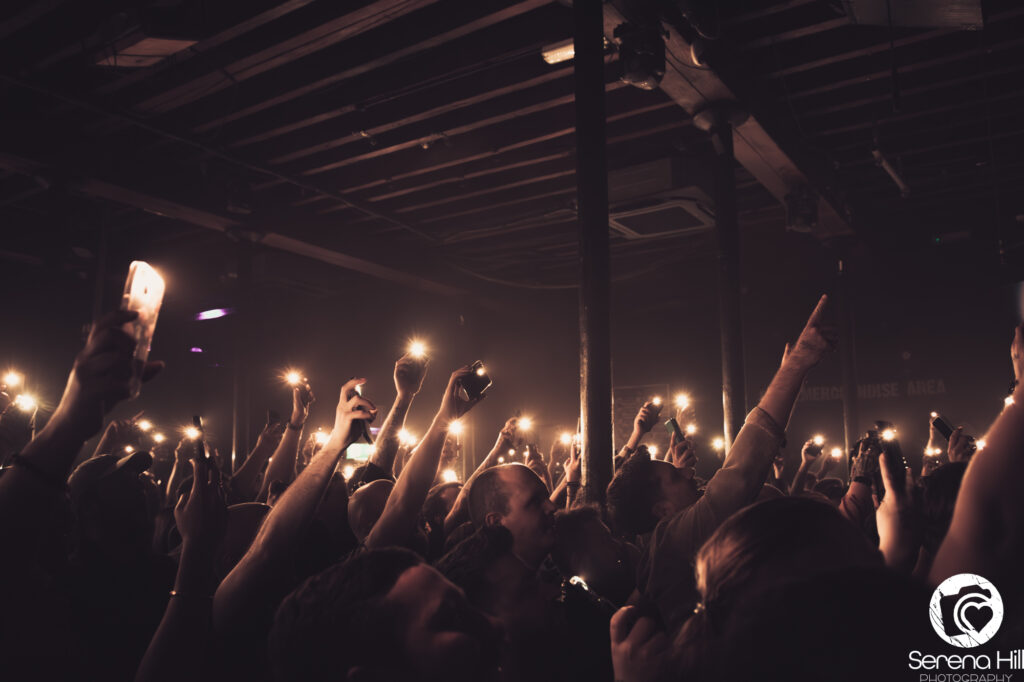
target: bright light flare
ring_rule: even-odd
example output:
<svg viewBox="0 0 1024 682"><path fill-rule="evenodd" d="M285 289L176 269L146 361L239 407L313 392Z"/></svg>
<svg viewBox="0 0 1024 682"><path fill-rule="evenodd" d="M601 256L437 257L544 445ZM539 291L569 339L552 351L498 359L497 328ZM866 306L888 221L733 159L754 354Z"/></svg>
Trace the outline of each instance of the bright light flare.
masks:
<svg viewBox="0 0 1024 682"><path fill-rule="evenodd" d="M533 422L532 418L528 417L520 417L517 422L517 428L527 431L531 430L533 427Z"/></svg>
<svg viewBox="0 0 1024 682"><path fill-rule="evenodd" d="M697 426L692 423L687 425L685 431L687 435L692 435L696 434L697 430Z"/></svg>
<svg viewBox="0 0 1024 682"><path fill-rule="evenodd" d="M833 447L831 451L831 456L836 459L840 459L843 454L843 449L839 447Z"/></svg>
<svg viewBox="0 0 1024 682"><path fill-rule="evenodd" d="M482 366L477 369L475 373L479 376L483 376L487 373L485 367Z"/></svg>
<svg viewBox="0 0 1024 682"><path fill-rule="evenodd" d="M183 429L184 436L190 440L196 440L200 437L201 433L199 429L194 426L188 426Z"/></svg>
<svg viewBox="0 0 1024 682"><path fill-rule="evenodd" d="M450 423L449 428L450 433L456 436L460 436L464 433L465 427L463 423L459 420L455 420Z"/></svg>
<svg viewBox="0 0 1024 682"><path fill-rule="evenodd" d="M15 371L7 371L3 377L3 383L8 387L13 387L20 386L23 380L22 375Z"/></svg>
<svg viewBox="0 0 1024 682"><path fill-rule="evenodd" d="M14 404L20 409L25 412L31 412L37 409L38 405L38 402L36 398L28 394L20 394L14 398Z"/></svg>
<svg viewBox="0 0 1024 682"><path fill-rule="evenodd" d="M138 421L136 425L140 431L147 432L153 428L153 424L149 420L143 419Z"/></svg>
<svg viewBox="0 0 1024 682"><path fill-rule="evenodd" d="M1008 407L1014 405L1015 403L1014 397L1012 395L1008 395L1004 400L1004 405Z"/></svg>
<svg viewBox="0 0 1024 682"><path fill-rule="evenodd" d="M451 483L457 481L458 477L455 471L451 469L446 469L441 472L441 478L444 483Z"/></svg>
<svg viewBox="0 0 1024 682"><path fill-rule="evenodd" d="M401 445L406 446L410 446L415 445L417 441L417 437L405 429L401 429L399 433L399 441Z"/></svg>
<svg viewBox="0 0 1024 682"><path fill-rule="evenodd" d="M662 398L659 396L654 396L651 400L651 402L654 406L659 407L662 405Z"/></svg>
<svg viewBox="0 0 1024 682"><path fill-rule="evenodd" d="M930 413L930 417L933 419L937 418L939 416L937 412L933 411L931 412Z"/></svg>
<svg viewBox="0 0 1024 682"><path fill-rule="evenodd" d="M128 445L124 446L124 452L128 454L131 454L135 452L135 448L131 445Z"/></svg>
<svg viewBox="0 0 1024 682"><path fill-rule="evenodd" d="M410 356L417 359L420 359L425 357L427 353L427 346L422 340L413 340L409 343L407 351Z"/></svg>
<svg viewBox="0 0 1024 682"><path fill-rule="evenodd" d="M349 480L352 476L354 472L355 468L351 465L345 465L342 470L342 474L345 480Z"/></svg>
<svg viewBox="0 0 1024 682"><path fill-rule="evenodd" d="M517 454L516 453L515 449L509 449L507 454L508 454L509 457L513 457Z"/></svg>
<svg viewBox="0 0 1024 682"><path fill-rule="evenodd" d="M656 457L657 456L659 451L657 446L655 445L648 445L647 449L649 453L652 457Z"/></svg>
<svg viewBox="0 0 1024 682"><path fill-rule="evenodd" d="M162 433L155 433L153 436L154 443L155 442L159 444L165 442L166 438L166 436Z"/></svg>
<svg viewBox="0 0 1024 682"><path fill-rule="evenodd" d="M498 461L499 464L503 464L505 462L505 458L503 456L499 456Z"/></svg>
<svg viewBox="0 0 1024 682"><path fill-rule="evenodd" d="M712 448L717 451L720 451L724 449L725 445L724 439L720 437L717 437L712 440Z"/></svg>
<svg viewBox="0 0 1024 682"><path fill-rule="evenodd" d="M314 443L319 446L323 446L328 442L329 438L329 434L321 430L317 430L313 435L314 439Z"/></svg>
<svg viewBox="0 0 1024 682"><path fill-rule="evenodd" d="M284 378L285 382L291 386L299 386L303 381L303 377L302 373L296 370L289 370L285 372Z"/></svg>
<svg viewBox="0 0 1024 682"><path fill-rule="evenodd" d="M978 451L982 450L986 447L987 443L984 439L980 439L976 441L976 448Z"/></svg>
<svg viewBox="0 0 1024 682"><path fill-rule="evenodd" d="M560 435L559 440L562 445L567 446L571 444L573 439L573 435L569 432L564 432Z"/></svg>
<svg viewBox="0 0 1024 682"><path fill-rule="evenodd" d="M892 428L888 428L883 430L881 434L881 438L885 441L891 441L895 440L896 436L896 430Z"/></svg>
<svg viewBox="0 0 1024 682"><path fill-rule="evenodd" d="M681 393L676 395L674 399L674 403L677 408L681 410L686 410L690 404L690 400L688 395Z"/></svg>
<svg viewBox="0 0 1024 682"><path fill-rule="evenodd" d="M197 321L203 321L221 318L232 313L234 309L228 308L218 308L202 311L196 314L194 319Z"/></svg>
<svg viewBox="0 0 1024 682"><path fill-rule="evenodd" d="M821 434L813 436L812 441L815 446L820 447L824 445L825 441L824 435L823 437Z"/></svg>

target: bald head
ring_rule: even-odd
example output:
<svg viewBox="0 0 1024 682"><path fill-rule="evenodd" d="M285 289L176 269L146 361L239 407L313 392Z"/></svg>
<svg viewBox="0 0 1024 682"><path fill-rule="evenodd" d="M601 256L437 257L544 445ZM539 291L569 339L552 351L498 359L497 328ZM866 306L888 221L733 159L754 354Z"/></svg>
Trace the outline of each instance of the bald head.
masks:
<svg viewBox="0 0 1024 682"><path fill-rule="evenodd" d="M382 514L394 484L388 480L375 480L359 488L352 493L348 505L348 517L350 526L359 543L364 540Z"/></svg>

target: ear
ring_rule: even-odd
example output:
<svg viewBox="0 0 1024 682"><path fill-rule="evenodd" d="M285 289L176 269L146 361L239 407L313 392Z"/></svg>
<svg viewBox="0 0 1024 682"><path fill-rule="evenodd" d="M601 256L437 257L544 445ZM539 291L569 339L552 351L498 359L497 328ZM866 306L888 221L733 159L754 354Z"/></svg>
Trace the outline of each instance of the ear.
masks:
<svg viewBox="0 0 1024 682"><path fill-rule="evenodd" d="M503 518L503 516L496 512L491 512L485 515L484 521L484 525L489 526L493 526L500 525Z"/></svg>
<svg viewBox="0 0 1024 682"><path fill-rule="evenodd" d="M673 506L666 500L662 500L652 505L651 510L655 517L660 520L669 516L674 512Z"/></svg>

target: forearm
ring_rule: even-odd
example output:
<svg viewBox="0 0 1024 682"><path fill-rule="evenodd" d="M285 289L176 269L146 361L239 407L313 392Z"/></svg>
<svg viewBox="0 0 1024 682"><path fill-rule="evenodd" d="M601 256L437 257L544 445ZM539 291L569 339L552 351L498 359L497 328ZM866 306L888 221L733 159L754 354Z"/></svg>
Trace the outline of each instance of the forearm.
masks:
<svg viewBox="0 0 1024 682"><path fill-rule="evenodd" d="M288 425L280 442L272 455L256 501L266 501L270 485L275 479L287 484L295 478L295 468L302 429L294 429Z"/></svg>
<svg viewBox="0 0 1024 682"><path fill-rule="evenodd" d="M29 544L34 543L44 531L46 519L52 518L53 509L64 503L64 486L72 464L84 441L52 419L22 451L21 456L27 464L12 465L0 479L0 518L7 520L0 525L0 553L10 558L27 557L25 551Z"/></svg>
<svg viewBox="0 0 1024 682"><path fill-rule="evenodd" d="M375 449L370 461L385 471L392 471L396 455L399 451L400 443L399 433L403 428L407 414L414 396L399 394L381 427L375 442Z"/></svg>
<svg viewBox="0 0 1024 682"><path fill-rule="evenodd" d="M560 481L558 485L554 488L549 497L550 501L557 504L557 502L564 492L566 492L568 483L567 479L563 476Z"/></svg>
<svg viewBox="0 0 1024 682"><path fill-rule="evenodd" d="M261 438L244 462L231 479L231 487L234 498L238 500L255 501L259 492L257 486L259 479L259 474L275 449L273 440Z"/></svg>
<svg viewBox="0 0 1024 682"><path fill-rule="evenodd" d="M786 430L792 411L810 367L793 361L784 360L768 387L758 406L762 410L784 431Z"/></svg>
<svg viewBox="0 0 1024 682"><path fill-rule="evenodd" d="M931 582L937 583L955 573L972 572L994 579L1008 570L1008 560L1019 555L1024 539L1024 528L1020 527L1024 514L1024 499L1017 490L1024 474L1024 458L1019 457L1024 448L1024 387L1019 383L1014 396L1014 404L1007 406L996 420L985 437L986 447L973 456L963 477L950 528L936 555L930 575Z"/></svg>
<svg viewBox="0 0 1024 682"><path fill-rule="evenodd" d="M213 560L210 553L196 550L186 543L183 547L179 562L179 568L174 588L175 596L171 597L159 626L136 673L135 682L153 682L159 680L178 680L202 677L207 643L211 638L212 590L213 586L212 569Z"/></svg>
<svg viewBox="0 0 1024 682"><path fill-rule="evenodd" d="M187 464L187 460L182 460L176 454L174 463L167 482L165 494L165 505L173 507L177 502L177 492L182 482L190 473L190 468Z"/></svg>
<svg viewBox="0 0 1024 682"><path fill-rule="evenodd" d="M427 433L414 450L389 496L380 518L367 536L365 543L368 548L375 548L401 544L407 541L413 531L421 509L436 476L451 419L439 414L433 421Z"/></svg>
<svg viewBox="0 0 1024 682"><path fill-rule="evenodd" d="M244 556L217 588L214 603L214 619L219 632L245 609L249 597L257 593L278 565L288 557L316 511L347 443L347 434L336 438L336 431L321 451L314 456L310 464L286 490L264 520L259 532Z"/></svg>
<svg viewBox="0 0 1024 682"><path fill-rule="evenodd" d="M801 494L805 490L808 483L811 478L809 463L803 460L794 478L789 494L795 496Z"/></svg>
<svg viewBox="0 0 1024 682"><path fill-rule="evenodd" d="M871 486L860 481L853 481L840 502L839 511L842 516L859 528L863 528L867 519L874 511L874 505L871 492Z"/></svg>

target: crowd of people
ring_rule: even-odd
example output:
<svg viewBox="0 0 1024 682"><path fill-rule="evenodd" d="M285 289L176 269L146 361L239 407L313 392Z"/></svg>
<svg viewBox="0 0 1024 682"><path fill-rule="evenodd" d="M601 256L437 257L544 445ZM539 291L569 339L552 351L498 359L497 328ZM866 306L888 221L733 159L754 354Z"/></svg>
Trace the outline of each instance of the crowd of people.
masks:
<svg viewBox="0 0 1024 682"><path fill-rule="evenodd" d="M123 329L137 314L118 310L95 321L55 410L37 431L25 402L0 392L3 467L0 484L0 679L66 680L493 681L835 679L905 679L909 650L940 650L928 619L931 590L950 575L975 572L998 585L1007 608L996 644L1020 641L1020 596L1012 578L1023 548L1024 497L1015 490L1024 465L1024 390L1018 385L982 441L955 430L940 453L935 432L922 471L908 469L897 433L882 423L849 451L849 480L814 440L804 443L796 473L783 467L787 423L808 373L834 345L822 298L722 459L703 457L692 438L681 433L660 458L643 445L648 432L668 416L653 400L638 410L631 438L614 457L615 472L603 506L586 497L579 439L557 439L545 453L515 416L506 422L489 453L465 481L450 480L451 462L460 454L451 428L487 395L464 390L474 368L453 371L426 434L413 445L402 438L407 413L420 393L428 362L415 352L398 359L394 371L396 397L385 414L354 378L341 386L332 430L303 435L314 395L306 378L295 382L289 419L270 419L247 457L234 468L206 443L200 425L176 445L156 443L141 419L105 421L111 409L131 396L133 376L147 381L163 370L159 361L133 365L134 341ZM381 417L371 455L360 467L346 466L346 451ZM1012 341L1011 358L1018 379L1024 369L1024 324ZM706 478L696 475L701 459L719 461ZM93 453L80 462L84 443L103 432ZM504 462L509 450L525 453L524 462Z"/></svg>

